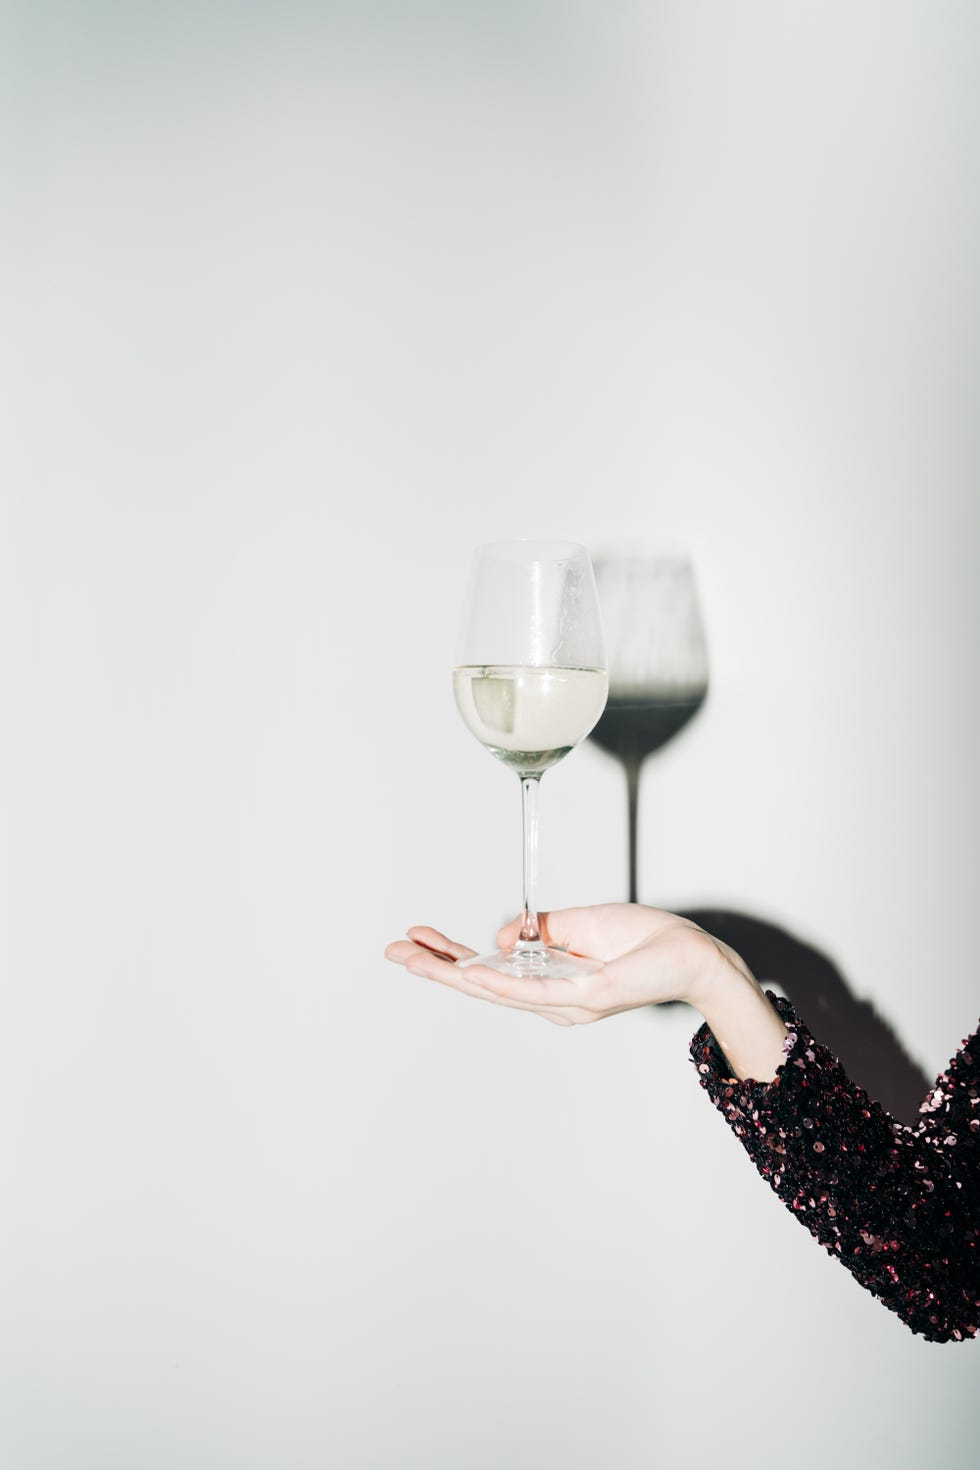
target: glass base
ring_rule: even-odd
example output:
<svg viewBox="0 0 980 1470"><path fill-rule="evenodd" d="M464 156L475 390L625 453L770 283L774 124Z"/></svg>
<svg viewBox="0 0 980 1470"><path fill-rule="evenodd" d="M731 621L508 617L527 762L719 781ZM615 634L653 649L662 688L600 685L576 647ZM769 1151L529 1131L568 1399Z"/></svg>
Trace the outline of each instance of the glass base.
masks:
<svg viewBox="0 0 980 1470"><path fill-rule="evenodd" d="M459 969L474 966L485 966L504 974L520 978L573 978L593 973L602 968L602 961L574 955L560 949L547 947L540 943L524 945L509 951L498 950L456 962Z"/></svg>

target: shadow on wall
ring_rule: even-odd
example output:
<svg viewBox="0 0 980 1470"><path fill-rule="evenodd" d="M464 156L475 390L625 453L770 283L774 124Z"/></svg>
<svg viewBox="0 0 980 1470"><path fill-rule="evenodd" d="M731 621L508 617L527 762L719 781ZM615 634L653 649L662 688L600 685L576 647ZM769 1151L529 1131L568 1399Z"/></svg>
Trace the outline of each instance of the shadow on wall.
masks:
<svg viewBox="0 0 980 1470"><path fill-rule="evenodd" d="M913 1122L933 1082L910 1056L889 1022L870 1003L855 996L840 971L826 955L772 923L740 913L715 909L689 909L683 915L736 950L763 985L770 983L782 990L817 1038L838 1056L848 1076L901 1122Z"/></svg>
<svg viewBox="0 0 980 1470"><path fill-rule="evenodd" d="M641 769L649 757L677 737L704 708L709 686L709 660L694 570L687 556L598 555L595 571L606 636L609 672L609 703L589 739L624 767L627 787L630 902L637 901L637 810ZM827 956L771 923L738 912L696 908L685 915L739 952L762 983L777 984L813 1031L840 1059L849 1076L900 1121L913 1121L933 1082L910 1056L891 1026L870 1003L856 998L843 976Z"/></svg>

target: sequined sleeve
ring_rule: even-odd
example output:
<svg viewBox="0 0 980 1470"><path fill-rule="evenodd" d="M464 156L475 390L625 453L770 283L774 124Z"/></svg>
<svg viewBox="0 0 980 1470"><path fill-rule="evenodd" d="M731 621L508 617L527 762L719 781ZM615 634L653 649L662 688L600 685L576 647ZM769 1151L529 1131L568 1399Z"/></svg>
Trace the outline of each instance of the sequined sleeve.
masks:
<svg viewBox="0 0 980 1470"><path fill-rule="evenodd" d="M788 1027L783 1061L773 1082L740 1081L730 1075L730 1067L706 1025L697 1032L690 1049L702 1084L774 1192L830 1253L838 1257L854 1277L917 1333L934 1342L976 1336L980 1310L980 1032L965 1042L924 1102L914 1126L898 1123L848 1078L837 1058L813 1038L787 1002L767 992Z"/></svg>

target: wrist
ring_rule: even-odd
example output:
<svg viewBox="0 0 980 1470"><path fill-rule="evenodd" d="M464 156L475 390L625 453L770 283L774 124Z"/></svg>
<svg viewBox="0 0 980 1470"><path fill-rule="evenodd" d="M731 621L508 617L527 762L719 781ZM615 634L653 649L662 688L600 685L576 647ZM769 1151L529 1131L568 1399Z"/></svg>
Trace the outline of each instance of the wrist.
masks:
<svg viewBox="0 0 980 1470"><path fill-rule="evenodd" d="M756 983L741 958L726 945L703 931L695 931L685 992L680 998L697 1010L710 1025L712 1015L716 1015L730 1004L733 996L748 985L757 989Z"/></svg>
<svg viewBox="0 0 980 1470"><path fill-rule="evenodd" d="M750 1078L760 1082L772 1082L783 1059L787 1029L781 1017L750 972L729 967L727 978L722 970L716 973L714 987L705 990L699 1009L734 1075L742 1080Z"/></svg>
<svg viewBox="0 0 980 1470"><path fill-rule="evenodd" d="M728 946L706 934L701 934L702 950L690 972L690 981L685 998L703 1017L735 1076L742 1079L752 1078L761 1082L771 1082L782 1059L787 1027L740 956Z"/></svg>

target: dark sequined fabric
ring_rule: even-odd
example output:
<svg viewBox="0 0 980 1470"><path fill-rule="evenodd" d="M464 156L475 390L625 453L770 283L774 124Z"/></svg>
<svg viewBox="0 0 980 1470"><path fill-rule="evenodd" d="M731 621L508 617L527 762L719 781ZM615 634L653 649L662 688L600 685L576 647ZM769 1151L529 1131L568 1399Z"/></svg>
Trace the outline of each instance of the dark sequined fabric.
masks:
<svg viewBox="0 0 980 1470"><path fill-rule="evenodd" d="M838 1060L810 1035L787 1002L767 993L788 1027L783 1063L771 1083L736 1079L706 1024L695 1035L691 1049L699 1079L772 1189L823 1246L910 1328L933 1342L975 1337L980 1319L980 1031L970 1036L927 1096L915 1126L898 1123L848 1078Z"/></svg>

